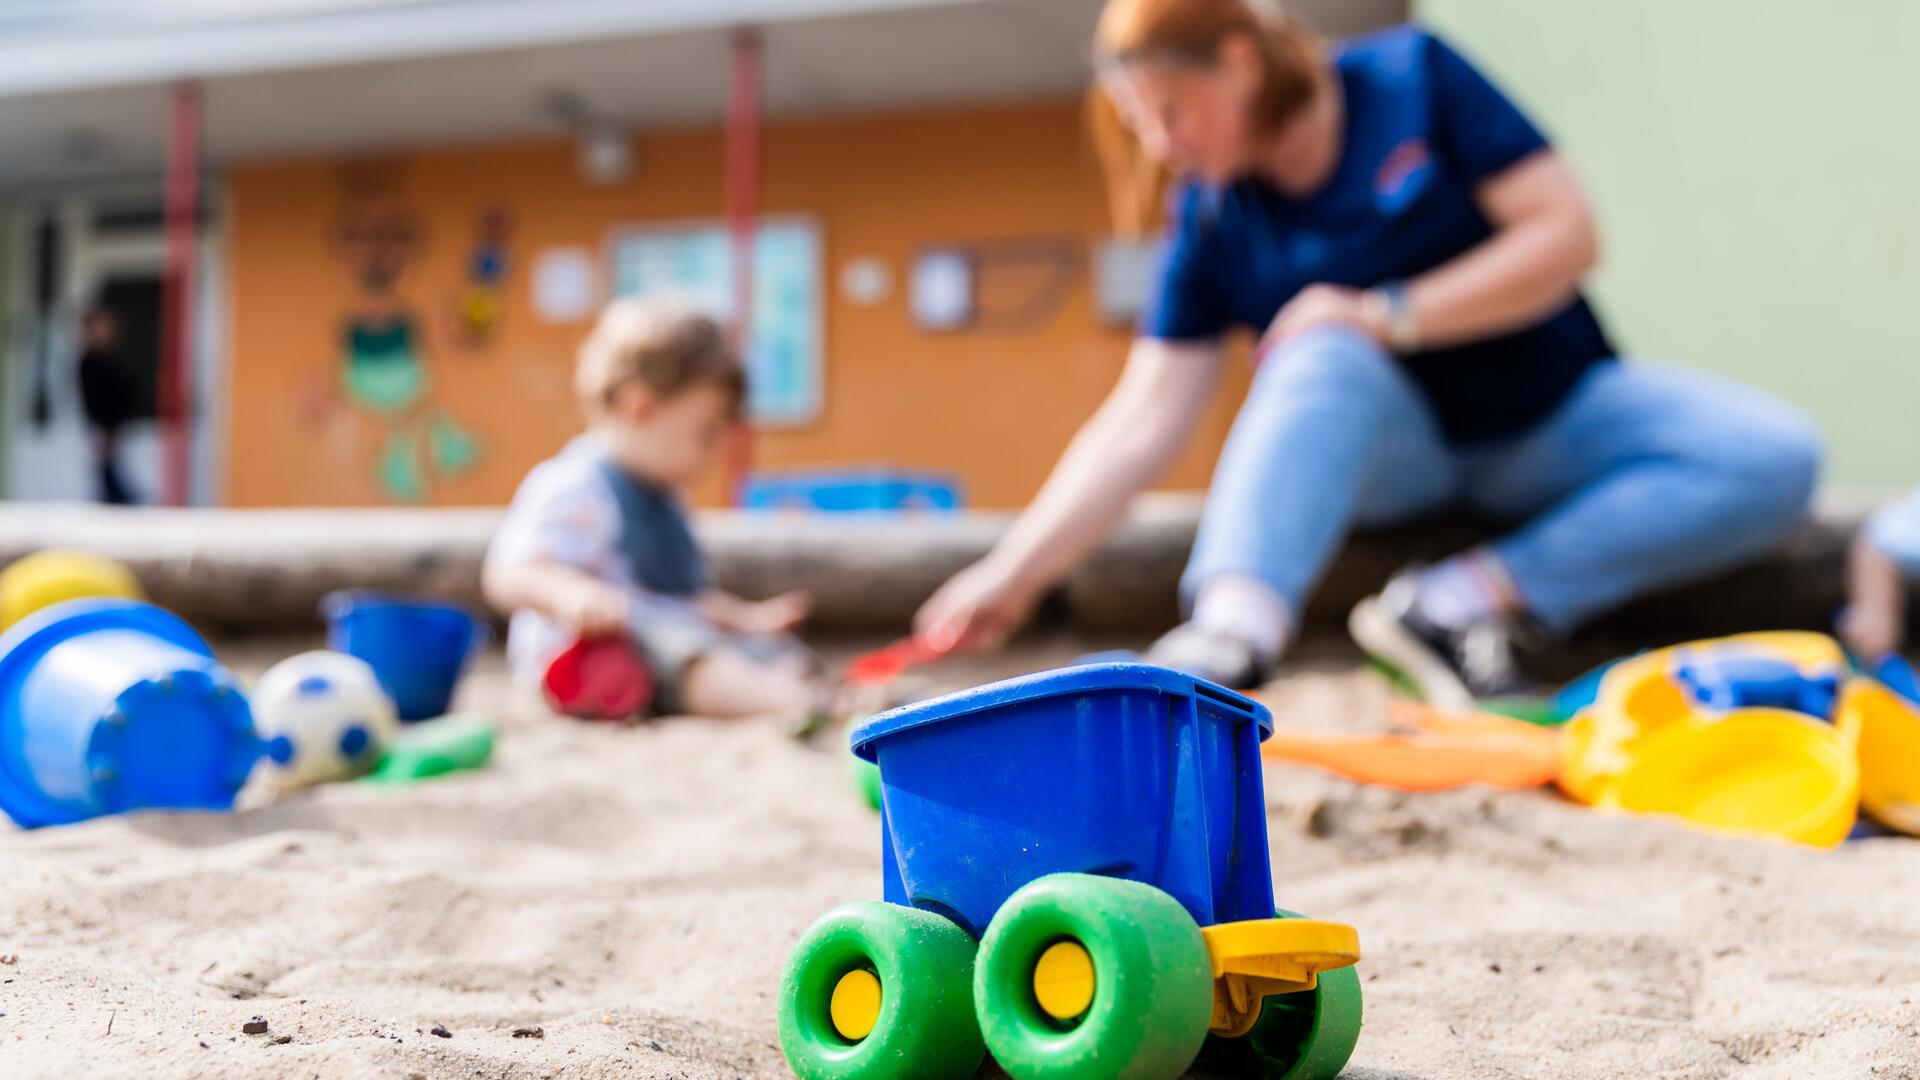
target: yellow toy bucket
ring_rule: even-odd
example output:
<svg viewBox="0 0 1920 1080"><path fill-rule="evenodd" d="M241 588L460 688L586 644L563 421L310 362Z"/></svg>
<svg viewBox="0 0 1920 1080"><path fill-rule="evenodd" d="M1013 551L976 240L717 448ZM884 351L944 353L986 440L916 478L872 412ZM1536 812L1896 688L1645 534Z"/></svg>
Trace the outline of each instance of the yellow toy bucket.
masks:
<svg viewBox="0 0 1920 1080"><path fill-rule="evenodd" d="M1826 634L1796 631L1763 631L1697 641L1650 651L1619 662L1604 674L1593 703L1566 725L1560 786L1575 801L1597 804L1617 778L1639 759L1645 740L1675 724L1710 721L1673 674L1676 659L1681 653L1706 654L1728 650L1769 655L1808 673L1844 669L1847 660L1837 641Z"/></svg>
<svg viewBox="0 0 1920 1080"><path fill-rule="evenodd" d="M1836 711L1836 722L1842 733L1857 742L1861 779L1861 803L1868 814L1883 825L1909 835L1920 836L1920 710L1875 680L1860 678L1846 684Z"/></svg>
<svg viewBox="0 0 1920 1080"><path fill-rule="evenodd" d="M1633 761L1595 805L1632 812L1669 815L1706 829L1778 838L1817 847L1836 847L1853 828L1860 796L1860 770L1851 741L1834 728L1797 713L1771 709L1749 709L1668 726L1647 736L1633 749Z"/></svg>
<svg viewBox="0 0 1920 1080"><path fill-rule="evenodd" d="M11 626L34 612L68 600L95 597L114 597L144 601L144 593L135 577L124 565L110 558L81 551L49 549L19 559L0 572L0 629Z"/></svg>

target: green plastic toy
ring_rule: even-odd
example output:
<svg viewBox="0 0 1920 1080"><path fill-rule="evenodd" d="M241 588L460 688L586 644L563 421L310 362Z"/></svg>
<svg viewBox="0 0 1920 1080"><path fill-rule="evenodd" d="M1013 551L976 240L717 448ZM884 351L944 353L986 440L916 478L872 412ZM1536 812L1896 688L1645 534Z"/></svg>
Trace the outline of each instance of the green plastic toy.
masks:
<svg viewBox="0 0 1920 1080"><path fill-rule="evenodd" d="M849 759L849 771L855 790L866 804L876 811L881 809L881 792L880 773L877 765L850 754Z"/></svg>
<svg viewBox="0 0 1920 1080"><path fill-rule="evenodd" d="M377 767L362 782L389 785L406 784L454 772L482 767L491 759L496 739L496 725L491 718L474 715L454 715L404 726Z"/></svg>

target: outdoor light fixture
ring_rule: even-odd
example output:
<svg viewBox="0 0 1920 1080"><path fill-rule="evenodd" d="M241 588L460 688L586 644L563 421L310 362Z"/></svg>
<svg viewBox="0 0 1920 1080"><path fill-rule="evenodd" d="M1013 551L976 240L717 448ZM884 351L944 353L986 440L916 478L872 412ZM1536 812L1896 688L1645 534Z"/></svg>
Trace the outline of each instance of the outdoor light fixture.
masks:
<svg viewBox="0 0 1920 1080"><path fill-rule="evenodd" d="M598 186L608 186L625 181L632 174L634 158L631 136L625 129L611 123L597 122L581 133L578 154L578 167L583 178L587 183Z"/></svg>
<svg viewBox="0 0 1920 1080"><path fill-rule="evenodd" d="M580 93L570 89L560 88L547 90L541 95L541 110L550 117L572 130L578 139L577 166L583 180L590 185L606 186L623 182L631 176L635 164L631 133L617 120L594 109Z"/></svg>

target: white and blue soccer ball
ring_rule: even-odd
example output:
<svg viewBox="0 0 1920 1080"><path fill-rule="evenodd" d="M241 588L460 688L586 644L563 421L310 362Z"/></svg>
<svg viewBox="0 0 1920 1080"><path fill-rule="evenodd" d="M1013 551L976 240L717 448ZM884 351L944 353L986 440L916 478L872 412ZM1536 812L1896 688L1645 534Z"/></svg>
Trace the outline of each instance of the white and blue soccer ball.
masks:
<svg viewBox="0 0 1920 1080"><path fill-rule="evenodd" d="M267 744L263 766L270 770L278 787L289 788L364 775L376 765L399 730L396 706L365 661L340 652L311 651L285 659L264 672L250 697L257 735Z"/></svg>

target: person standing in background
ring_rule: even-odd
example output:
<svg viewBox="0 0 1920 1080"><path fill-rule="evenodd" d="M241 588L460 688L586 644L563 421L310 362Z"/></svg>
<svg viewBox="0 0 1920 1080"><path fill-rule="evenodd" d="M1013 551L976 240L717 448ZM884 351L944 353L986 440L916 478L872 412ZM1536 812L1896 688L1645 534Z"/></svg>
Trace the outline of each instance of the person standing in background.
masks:
<svg viewBox="0 0 1920 1080"><path fill-rule="evenodd" d="M141 415L140 390L123 353L118 319L109 309L95 306L83 314L80 327L82 348L78 369L82 406L93 448L97 498L105 504L128 505L140 502L125 481L118 464L119 435L124 426Z"/></svg>

